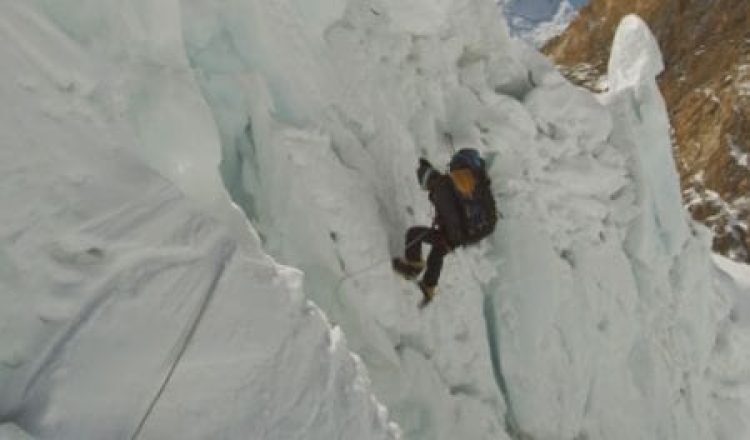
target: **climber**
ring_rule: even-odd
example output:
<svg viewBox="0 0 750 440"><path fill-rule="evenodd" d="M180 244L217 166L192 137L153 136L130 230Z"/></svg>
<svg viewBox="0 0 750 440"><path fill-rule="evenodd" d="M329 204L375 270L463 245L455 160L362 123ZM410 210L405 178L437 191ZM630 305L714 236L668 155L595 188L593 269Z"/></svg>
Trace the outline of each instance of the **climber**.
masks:
<svg viewBox="0 0 750 440"><path fill-rule="evenodd" d="M422 259L422 244L426 243L432 246L428 256L424 277L417 283L424 295L419 308L426 306L434 297L444 258L450 252L458 246L464 246L477 243L493 231L497 218L497 212L484 162L475 149L462 149L454 155L450 162L448 175L438 172L425 158L420 158L417 173L417 177L421 187L429 193L429 198L435 209L435 214L432 227L414 226L408 229L406 233L405 258L394 258L392 262L394 270L408 280L415 279L425 268L425 263Z"/></svg>

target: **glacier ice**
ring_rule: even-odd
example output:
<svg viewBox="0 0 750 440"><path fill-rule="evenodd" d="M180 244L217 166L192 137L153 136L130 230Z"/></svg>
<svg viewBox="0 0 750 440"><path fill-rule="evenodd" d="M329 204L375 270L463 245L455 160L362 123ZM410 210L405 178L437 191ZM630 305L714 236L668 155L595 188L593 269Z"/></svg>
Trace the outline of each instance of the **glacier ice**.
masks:
<svg viewBox="0 0 750 440"><path fill-rule="evenodd" d="M0 434L44 438L129 438L136 430L143 438L405 438L409 439L744 438L747 432L747 288L746 272L710 255L706 231L691 223L682 209L669 146L667 114L654 80L662 60L647 28L635 16L626 19L618 32L610 66L610 94L598 98L566 82L542 56L512 38L491 0L449 0L402 3L394 0L208 0L111 2L41 0L0 6L1 58L0 97L14 105L1 108L0 206ZM425 311L417 311L418 290L390 273L389 256L402 252L404 229L430 220L429 204L415 182L414 167L420 155L444 164L453 152L442 134L452 132L456 147L478 146L487 158L503 219L491 241L449 255L437 298Z"/></svg>
<svg viewBox="0 0 750 440"><path fill-rule="evenodd" d="M629 17L615 41L633 41L631 45L614 44L613 75L619 83L602 107L592 95L565 82L548 63L507 37L505 30L485 18L493 13L490 5L457 1L433 34L403 7L393 13L378 2L353 1L321 36L285 2L232 13L273 28L270 38L246 42L247 34L205 11L199 18L215 24L197 40L187 36L188 49L209 101L234 100L212 108L220 121L228 109L247 107L249 122L233 117L234 125L224 124L225 151L240 173L224 176L230 188L254 203L252 212L267 249L283 261L304 269L311 295L344 330L372 375L376 392L387 403L408 438L496 437L500 428L521 431L536 438L571 438L582 435L607 438L659 432L670 438L704 438L711 429L709 419L687 415L686 403L668 404L671 395L682 395L693 406L709 407L709 391L700 377L707 367L716 326L724 310L710 286L710 263L699 230L692 233L682 207L669 148L667 116L653 78L662 59L649 43L650 32ZM390 293L406 289L388 275L388 255L401 252L401 232L413 222L428 222L429 212L413 181L413 165L420 154L443 163L451 152L440 133L450 130L460 145L481 145L489 157L505 218L491 244L449 256L439 298L425 314L416 318L414 288L404 297ZM258 53L270 59L218 71L201 53L227 53L229 41L245 60ZM300 68L280 71L272 56L290 52ZM666 343L676 351L665 354L660 344ZM466 418L468 405L479 421ZM685 304L675 313L669 304Z"/></svg>
<svg viewBox="0 0 750 440"><path fill-rule="evenodd" d="M30 4L12 3L0 5L0 53L5 67L0 70L2 138L0 153L0 437L5 438L268 438L398 438L398 430L371 392L367 374L358 358L351 354L342 335L304 295L301 272L276 263L262 251L247 224L222 191L218 170L218 133L198 89L186 87L170 99L169 87L145 100L136 99L151 80L180 83L193 74L186 65L162 66L146 75L148 60L121 57L120 49L139 51L114 30L124 23L116 22L100 32L66 33L50 17L74 27L113 11L102 9L94 15L84 1L80 10L35 7ZM233 229L236 218L242 219L243 229ZM195 147L206 148L205 154L193 155ZM224 208L211 210L222 196ZM97 35L93 48L85 37Z"/></svg>

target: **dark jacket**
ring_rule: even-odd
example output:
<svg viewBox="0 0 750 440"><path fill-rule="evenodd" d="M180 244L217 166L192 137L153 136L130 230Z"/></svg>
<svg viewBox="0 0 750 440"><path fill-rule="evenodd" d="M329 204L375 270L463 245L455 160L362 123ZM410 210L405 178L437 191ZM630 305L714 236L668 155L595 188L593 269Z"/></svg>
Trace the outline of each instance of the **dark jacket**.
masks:
<svg viewBox="0 0 750 440"><path fill-rule="evenodd" d="M451 248L455 247L462 243L463 235L458 209L458 205L450 176L438 173L434 183L430 185L429 194L429 198L435 208L436 213L435 224L442 233Z"/></svg>

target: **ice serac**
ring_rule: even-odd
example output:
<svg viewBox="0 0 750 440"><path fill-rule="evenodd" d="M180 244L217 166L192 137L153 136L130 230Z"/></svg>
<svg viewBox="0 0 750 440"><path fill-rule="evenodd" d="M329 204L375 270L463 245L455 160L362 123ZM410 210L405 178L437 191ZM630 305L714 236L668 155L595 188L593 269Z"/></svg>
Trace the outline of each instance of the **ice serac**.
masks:
<svg viewBox="0 0 750 440"><path fill-rule="evenodd" d="M684 222L684 214L678 215L679 195L678 179L671 156L671 141L667 128L667 110L654 78L662 72L663 65L656 41L645 23L636 16L626 16L618 28L609 65L611 90L603 99L620 122L613 134L613 142L624 148L633 149L638 153L630 168L638 183L636 195L642 213L629 228L626 248L636 275L644 316L641 320L649 325L656 336L670 347L674 357L666 366L675 383L674 374L681 371L684 378L679 390L685 401L679 400L671 413L679 438L717 438L740 439L748 435L748 424L737 415L747 413L750 383L747 378L737 376L738 369L746 369L748 364L747 306L748 302L747 267L735 264L717 255L706 262L705 250L712 239L703 227ZM665 317L652 311L668 306L671 317L665 328ZM709 413L702 420L695 417L697 407ZM695 237L702 239L705 244L699 247ZM685 390L692 390L690 400Z"/></svg>
<svg viewBox="0 0 750 440"><path fill-rule="evenodd" d="M639 213L627 226L624 246L635 278L639 300L637 329L629 360L631 371L642 373L635 383L645 398L642 408L651 413L654 420L645 426L649 430L668 433L672 438L710 438L713 434L711 384L705 380L705 373L710 368L719 321L726 313L726 305L713 283L712 264L707 251L710 238L706 230L690 222L681 205L679 182L672 154L667 110L654 78L663 70L663 62L655 39L645 23L638 16L626 16L618 28L609 65L610 91L603 99L617 122L610 141L630 156L629 170L635 181L634 196ZM670 411L662 410L671 402ZM669 396L681 396L676 401Z"/></svg>
<svg viewBox="0 0 750 440"><path fill-rule="evenodd" d="M705 230L692 226L680 204L678 182L671 154L667 113L653 76L660 72L661 58L648 29L634 16L623 21L613 52L610 75L617 85L600 106L592 95L555 78L541 62L528 63L539 83L523 100L539 134L501 157L510 164L494 178L507 180L504 201L506 216L496 236L497 249L503 257L498 267L498 290L492 293L497 332L496 347L516 427L533 438L687 438L692 439L715 438L713 382L705 377L714 364L714 345L720 321L726 317L726 303L714 286Z"/></svg>
<svg viewBox="0 0 750 440"><path fill-rule="evenodd" d="M305 296L301 272L278 264L263 252L251 229L236 229L235 214L217 173L219 141L215 125L183 55L176 10L168 3L81 3L3 3L0 7L0 94L0 189L0 435L3 439L260 438L359 438L385 440L399 437L383 406L374 399L365 369L347 347L344 337Z"/></svg>
<svg viewBox="0 0 750 440"><path fill-rule="evenodd" d="M689 224L681 207L681 197L678 177L672 156L669 121L666 107L655 78L664 68L658 44L645 23L638 16L630 15L622 20L615 37L609 66L610 90L604 99L619 123L613 133L613 142L623 148L636 149L630 169L634 173L638 185L636 197L642 213L638 218L638 226L630 229L631 238L628 242L630 255L647 263L649 258L658 255L672 258L678 256L687 244L690 233Z"/></svg>
<svg viewBox="0 0 750 440"><path fill-rule="evenodd" d="M658 43L645 22L638 15L628 15L622 19L617 29L613 43L608 68L608 74L610 90L614 93L630 88L637 89L655 84L655 77L663 71L664 65Z"/></svg>

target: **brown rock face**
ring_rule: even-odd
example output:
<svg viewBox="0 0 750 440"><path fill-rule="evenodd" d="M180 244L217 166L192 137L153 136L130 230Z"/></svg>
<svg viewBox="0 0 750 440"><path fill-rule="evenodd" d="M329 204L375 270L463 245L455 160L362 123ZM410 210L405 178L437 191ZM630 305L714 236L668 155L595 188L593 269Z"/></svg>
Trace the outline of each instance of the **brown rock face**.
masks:
<svg viewBox="0 0 750 440"><path fill-rule="evenodd" d="M602 89L600 77L605 75L612 40L617 26L624 15L634 13L639 15L649 24L661 47L666 68L659 81L667 105L674 130L675 156L686 204L695 218L711 227L715 234L714 249L739 260L750 261L750 240L746 239L750 208L750 0L592 0L566 32L548 43L544 50L571 80L594 90Z"/></svg>

